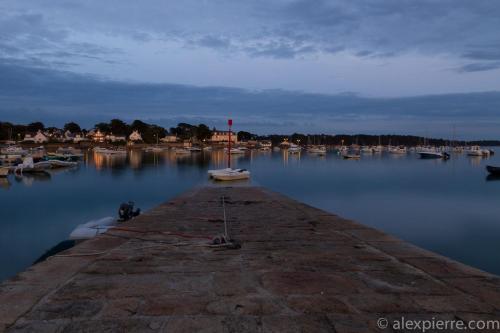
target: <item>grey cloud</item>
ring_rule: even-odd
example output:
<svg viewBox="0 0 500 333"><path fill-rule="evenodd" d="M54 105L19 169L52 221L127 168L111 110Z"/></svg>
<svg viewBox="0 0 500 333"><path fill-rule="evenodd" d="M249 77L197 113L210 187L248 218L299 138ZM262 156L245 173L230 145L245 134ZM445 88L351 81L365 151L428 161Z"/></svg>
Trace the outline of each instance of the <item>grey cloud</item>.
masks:
<svg viewBox="0 0 500 333"><path fill-rule="evenodd" d="M292 58L296 57L300 55L312 53L316 52L316 50L313 46L307 45L297 45L297 43L289 43L282 41L277 42L273 41L274 42L262 43L258 43L255 45L245 48L244 50L254 57L261 57L263 56L277 58Z"/></svg>
<svg viewBox="0 0 500 333"><path fill-rule="evenodd" d="M95 122L117 117L129 120L137 118L164 121L163 125L169 126L182 117L189 118L191 122L209 122L210 126L220 124L230 114L241 128L261 133L294 131L311 132L339 130L378 132L392 128L393 133L413 133L425 127L418 127L414 124L426 124L438 127L441 131L455 123L466 124L469 135L478 138L498 138L497 130L489 125L500 123L500 92L493 92L395 98L365 98L352 93L329 95L277 90L250 91L242 89L219 87L200 87L170 84L152 84L124 83L99 79L93 76L75 74L68 72L21 66L12 62L7 65L0 61L0 121L33 121L37 119L60 125L66 121L76 120L88 127Z"/></svg>
<svg viewBox="0 0 500 333"><path fill-rule="evenodd" d="M213 36L211 35L206 35L195 41L194 43L200 46L212 48L217 49L225 49L231 46L231 44L230 40L224 37Z"/></svg>
<svg viewBox="0 0 500 333"><path fill-rule="evenodd" d="M27 13L23 11L15 11L11 12L4 10L7 14L0 17L0 57L15 59L34 65L43 66L75 66L79 63L79 58L92 59L105 62L110 60L102 57L104 55L109 56L121 53L119 49L86 42L75 42L70 39L70 33L69 29L56 27L43 14L37 14Z"/></svg>
<svg viewBox="0 0 500 333"><path fill-rule="evenodd" d="M500 53L500 45L498 41L498 28L500 24L500 7L496 0L471 1L467 0L390 0L380 1L320 0L316 1L300 0L258 0L249 2L229 0L210 2L187 0L181 2L149 1L148 6L131 0L122 0L119 5L95 0L72 2L57 0L42 4L36 0L17 1L11 0L4 3L4 11L18 12L24 8L31 8L30 14L24 14L19 22L10 22L11 28L26 31L35 36L48 35L61 40L69 31L56 28L58 24L83 32L96 31L107 34L119 34L134 40L148 41L163 35L191 46L208 47L224 52L246 52L253 56L288 58L321 51L334 53L344 50L363 56L391 57L406 52L449 55L466 58L476 61L497 60ZM44 14L54 22L49 30ZM264 37L268 45L257 45ZM300 47L291 47L297 44L308 44Z"/></svg>
<svg viewBox="0 0 500 333"><path fill-rule="evenodd" d="M475 72L486 71L500 68L500 61L496 61L498 62L485 62L473 63L467 64L456 69L459 72Z"/></svg>

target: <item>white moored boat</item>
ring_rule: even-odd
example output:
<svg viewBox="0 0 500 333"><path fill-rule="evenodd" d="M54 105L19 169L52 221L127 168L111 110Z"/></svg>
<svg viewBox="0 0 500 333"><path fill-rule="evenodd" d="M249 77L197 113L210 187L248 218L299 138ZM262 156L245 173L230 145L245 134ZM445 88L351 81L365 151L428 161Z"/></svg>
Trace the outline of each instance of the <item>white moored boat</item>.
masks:
<svg viewBox="0 0 500 333"><path fill-rule="evenodd" d="M212 178L215 180L221 181L240 180L249 179L250 177L250 173L248 170L242 169L232 169L228 170L226 169L225 171L219 170L218 172L212 173Z"/></svg>
<svg viewBox="0 0 500 333"><path fill-rule="evenodd" d="M481 149L481 147L479 146L472 146L468 149L467 150L467 155L470 156L477 156L482 157L482 156L486 157L490 156L490 151L486 149Z"/></svg>
<svg viewBox="0 0 500 333"><path fill-rule="evenodd" d="M290 144L289 148L288 149L288 153L291 154L296 154L300 153L302 149L301 148L300 146L294 144Z"/></svg>
<svg viewBox="0 0 500 333"><path fill-rule="evenodd" d="M395 147L390 147L388 151L392 154L407 154L407 150L406 147L402 146L399 146Z"/></svg>
<svg viewBox="0 0 500 333"><path fill-rule="evenodd" d="M240 148L231 148L230 150L230 154L245 154L245 150ZM224 148L224 151L226 152L229 150L226 148Z"/></svg>
<svg viewBox="0 0 500 333"><path fill-rule="evenodd" d="M309 148L308 148L307 152L312 154L321 155L319 156L326 155L327 150L325 146L313 146Z"/></svg>
<svg viewBox="0 0 500 333"><path fill-rule="evenodd" d="M112 155L125 155L127 154L127 150L123 148L113 149L108 148L104 148L96 147L95 149L94 147L94 152L103 154Z"/></svg>
<svg viewBox="0 0 500 333"><path fill-rule="evenodd" d="M236 148L231 148L231 132L232 120L228 120L229 130L229 134L228 143L229 147L224 149L225 152L227 152L227 156L228 168L212 170L208 170L209 177L219 181L229 181L249 179L250 177L250 172L245 169L231 169L231 155L236 149L236 153L239 154L243 153L246 151Z"/></svg>

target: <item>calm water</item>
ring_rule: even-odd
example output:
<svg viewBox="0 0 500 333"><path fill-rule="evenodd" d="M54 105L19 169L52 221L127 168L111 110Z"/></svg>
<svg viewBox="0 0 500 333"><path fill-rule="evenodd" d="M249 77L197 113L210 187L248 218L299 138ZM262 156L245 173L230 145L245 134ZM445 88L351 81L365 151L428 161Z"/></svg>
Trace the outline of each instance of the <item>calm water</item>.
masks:
<svg viewBox="0 0 500 333"><path fill-rule="evenodd" d="M278 152L253 152L233 159L233 164L252 171L252 184L264 186L309 204L380 229L423 247L493 273L500 274L500 261L497 255L500 251L500 181L486 179L485 164L500 165L500 156L493 156L487 159L455 155L449 161L433 160L421 160L411 153L407 156L383 155L363 156L361 160L343 160L333 153L321 158L303 153L299 156ZM115 215L120 202L132 200L142 209L148 209L194 186L207 183L206 170L224 166L223 152L196 153L186 157L177 157L172 153L144 153L135 150L126 157L108 157L90 153L77 169L61 171L45 177L8 178L8 183L0 182L0 281L26 268L45 251L66 238L75 226L93 219Z"/></svg>

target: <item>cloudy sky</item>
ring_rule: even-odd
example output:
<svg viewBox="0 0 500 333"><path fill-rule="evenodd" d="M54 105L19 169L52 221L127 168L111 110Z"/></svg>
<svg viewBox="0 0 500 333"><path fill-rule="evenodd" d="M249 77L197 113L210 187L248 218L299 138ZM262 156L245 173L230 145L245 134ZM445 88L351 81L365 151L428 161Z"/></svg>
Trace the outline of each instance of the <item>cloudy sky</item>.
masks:
<svg viewBox="0 0 500 333"><path fill-rule="evenodd" d="M420 135L450 136L454 125L459 136L466 138L500 138L500 3L495 0L378 0L341 1L333 0L212 0L158 1L104 0L0 0L0 120L23 121L39 120L58 125L70 120L81 121L85 126L114 117L148 120L170 125L182 120L218 126L229 116L242 128L262 133L291 131L337 133L410 133Z"/></svg>

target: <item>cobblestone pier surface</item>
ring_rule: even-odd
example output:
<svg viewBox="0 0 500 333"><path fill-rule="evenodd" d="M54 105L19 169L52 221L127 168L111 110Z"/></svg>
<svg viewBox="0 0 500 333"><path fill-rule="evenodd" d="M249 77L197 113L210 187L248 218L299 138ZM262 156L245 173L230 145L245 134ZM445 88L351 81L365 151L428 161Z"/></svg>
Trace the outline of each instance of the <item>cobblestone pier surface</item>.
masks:
<svg viewBox="0 0 500 333"><path fill-rule="evenodd" d="M376 230L331 214L258 187L201 187L184 194L107 233L79 245L29 269L0 285L0 331L15 332L158 332L391 332L377 328L377 319L383 317L390 321L401 318L431 320L500 320L500 278L422 249ZM231 235L242 243L240 249L207 246L210 238L224 233L222 195L225 199L225 207Z"/></svg>

